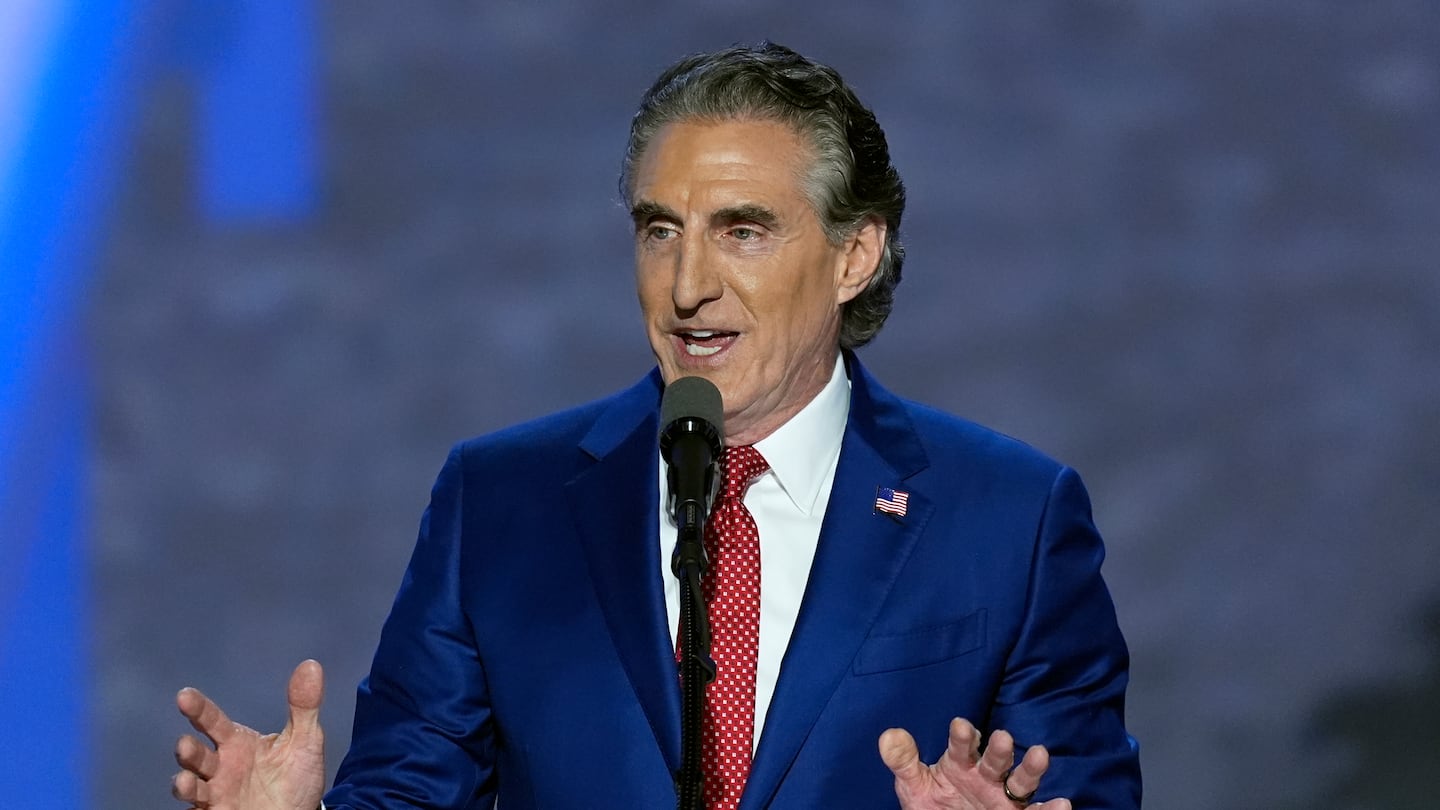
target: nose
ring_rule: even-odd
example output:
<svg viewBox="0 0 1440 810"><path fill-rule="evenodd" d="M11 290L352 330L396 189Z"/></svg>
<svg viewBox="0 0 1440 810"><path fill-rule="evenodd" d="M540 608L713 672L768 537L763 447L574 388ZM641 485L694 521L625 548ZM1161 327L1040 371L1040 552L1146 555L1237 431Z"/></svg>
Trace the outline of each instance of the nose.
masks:
<svg viewBox="0 0 1440 810"><path fill-rule="evenodd" d="M677 255L672 297L677 312L683 315L693 314L706 302L717 299L723 294L723 285L716 270L709 240L703 236L695 237L687 234Z"/></svg>

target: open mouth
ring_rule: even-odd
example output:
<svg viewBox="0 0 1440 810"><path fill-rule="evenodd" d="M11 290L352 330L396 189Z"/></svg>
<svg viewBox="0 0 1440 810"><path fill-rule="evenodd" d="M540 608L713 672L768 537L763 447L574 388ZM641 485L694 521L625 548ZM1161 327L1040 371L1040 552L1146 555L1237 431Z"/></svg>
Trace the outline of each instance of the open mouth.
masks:
<svg viewBox="0 0 1440 810"><path fill-rule="evenodd" d="M716 330L688 330L675 333L680 339L686 353L694 357L704 357L716 354L726 347L739 333Z"/></svg>

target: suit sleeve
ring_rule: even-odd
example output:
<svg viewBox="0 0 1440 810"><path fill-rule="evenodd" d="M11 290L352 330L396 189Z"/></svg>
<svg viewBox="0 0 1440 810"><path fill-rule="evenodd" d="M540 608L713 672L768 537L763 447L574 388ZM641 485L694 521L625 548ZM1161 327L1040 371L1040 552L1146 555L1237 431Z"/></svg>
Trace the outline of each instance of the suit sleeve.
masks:
<svg viewBox="0 0 1440 810"><path fill-rule="evenodd" d="M1041 783L1036 801L1061 796L1070 798L1076 810L1140 808L1141 792L1138 747L1124 726L1124 698L1128 677L1129 652L1120 631L1111 597L1099 571L1105 551L1092 519L1089 498L1076 472L1064 467L1054 480L1036 538L1035 554L1027 589L1025 618L1009 658L1005 676L995 703L991 727L1008 729L1021 745L1045 744L1052 755L1052 765Z"/></svg>
<svg viewBox="0 0 1440 810"><path fill-rule="evenodd" d="M338 772L334 788L324 797L327 810L377 810L399 808L492 808L496 782L494 729L483 666L461 602L462 506L464 494L463 448L453 449L432 490L431 502L422 520L417 544L381 636L369 676L359 685L351 747Z"/></svg>

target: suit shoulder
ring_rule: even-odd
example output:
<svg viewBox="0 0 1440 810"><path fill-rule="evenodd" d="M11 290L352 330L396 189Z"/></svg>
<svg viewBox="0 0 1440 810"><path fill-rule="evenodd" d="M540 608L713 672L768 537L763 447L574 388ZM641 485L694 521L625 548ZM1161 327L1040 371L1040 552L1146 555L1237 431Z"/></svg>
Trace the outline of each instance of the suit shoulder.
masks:
<svg viewBox="0 0 1440 810"><path fill-rule="evenodd" d="M598 414L603 412L605 400L597 400L465 439L456 444L457 451L467 457L486 455L545 452L553 448L575 446L593 424Z"/></svg>
<svg viewBox="0 0 1440 810"><path fill-rule="evenodd" d="M652 372L633 386L600 399L464 440L456 444L451 454L452 459L468 471L478 464L530 466L537 463L552 464L580 454L586 441L605 441L612 434L620 434L634 429L644 417L656 412L660 388L657 373Z"/></svg>
<svg viewBox="0 0 1440 810"><path fill-rule="evenodd" d="M1025 441L972 421L921 403L901 399L902 403L926 449L932 464L942 465L953 462L969 464L980 463L998 474L1035 476L1047 482L1053 481L1065 468L1063 464Z"/></svg>

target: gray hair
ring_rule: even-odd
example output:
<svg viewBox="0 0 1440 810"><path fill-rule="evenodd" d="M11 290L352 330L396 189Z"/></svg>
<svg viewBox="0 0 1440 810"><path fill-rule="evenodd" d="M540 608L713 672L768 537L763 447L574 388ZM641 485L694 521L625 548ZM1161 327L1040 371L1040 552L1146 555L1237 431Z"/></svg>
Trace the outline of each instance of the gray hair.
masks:
<svg viewBox="0 0 1440 810"><path fill-rule="evenodd" d="M890 160L886 138L873 113L865 107L833 68L814 62L783 46L767 42L755 47L738 46L684 58L662 74L644 96L632 122L620 180L621 197L632 204L632 181L636 164L658 131L667 124L695 120L761 119L784 123L812 145L815 159L805 181L805 192L829 241L837 246L873 218L883 219L888 230L875 274L866 289L843 306L839 345L850 350L866 344L880 331L893 306L894 290L900 281L904 252L898 232L905 201L904 185Z"/></svg>

